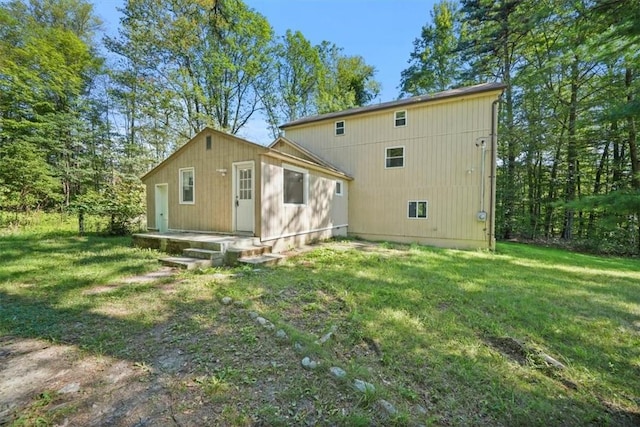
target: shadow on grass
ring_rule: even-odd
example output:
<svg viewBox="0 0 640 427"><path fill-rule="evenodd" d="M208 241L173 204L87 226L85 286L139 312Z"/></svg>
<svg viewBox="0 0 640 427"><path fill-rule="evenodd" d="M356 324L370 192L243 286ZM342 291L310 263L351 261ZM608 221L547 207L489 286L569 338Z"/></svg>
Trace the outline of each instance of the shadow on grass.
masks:
<svg viewBox="0 0 640 427"><path fill-rule="evenodd" d="M638 281L622 278L616 287L594 282L594 274L550 268L554 257L510 245L499 255L424 249L387 253L355 251L336 252L321 250L303 256L313 267L285 266L271 270L268 275L246 275L229 286L241 286L245 293L263 287L265 301L276 304L282 289L305 289L282 310L304 307L318 301L318 314L332 321L343 321L354 335L372 337L381 342L389 372L411 377L424 396L445 413L451 400L460 402L444 423L561 425L586 423L632 425L640 421L636 412L615 411L597 397L602 388L611 388L633 400L640 394L639 376L620 373L638 373L637 349L640 344L637 331L619 334L619 329L638 323L638 311L628 305L636 303L640 291ZM128 252L126 242L68 238L61 239L22 240L19 249L7 248L0 240L0 252L15 250L19 253L0 268L0 282L16 282L15 286L27 285L25 289L0 290L0 331L17 337L42 339L73 345L95 354L104 354L163 369L158 357L206 332L194 317L201 314L214 319L218 309L211 289L198 300L182 300L178 295L162 299L162 316L128 319L95 311L110 298L128 298L124 287L117 293L69 304L70 293L107 283L123 274L143 271L150 258L141 257L131 264L121 263ZM511 372L494 352L468 350L482 344L486 336L519 338L534 341L569 365L573 372L590 372L606 385L595 387L579 384L578 392L564 390L562 384L552 385L522 369ZM607 259L598 264L596 258L580 255L580 264L595 269L636 272L623 261ZM48 254L47 248L66 251L66 255L40 256L34 265L21 265L20 260L30 254ZM158 293L157 284L126 288L136 295ZM574 266L573 256L562 254L557 265ZM328 298L340 302L338 310L326 310Z"/></svg>
<svg viewBox="0 0 640 427"><path fill-rule="evenodd" d="M532 424L548 424L550 414L556 416L555 424L583 422L634 425L640 422L637 398L640 393L639 366L636 353L640 345L640 318L637 304L640 296L639 267L631 261L567 253L555 250L549 255L546 249L510 245L503 247L500 255L419 248L390 255L367 250L348 250L341 255L321 250L305 258L305 265L312 266L301 274L298 267L286 267L286 281L312 290L318 286L337 299L346 294L352 295L351 312L343 317L351 328L365 331L353 336L373 336L382 341L391 360L412 357L415 364L424 359L426 367L414 367L421 372L432 370L444 371L452 381L440 378L438 387L468 389L469 407L482 399L498 407L511 399L522 400L519 404L509 406L508 412L522 410L517 419L507 419L507 423L520 423L529 421L527 410L536 411L540 419ZM466 351L479 345L487 347L487 337L511 337L534 343L569 366L569 373L585 377L585 382L577 381L579 391L565 390L573 381L550 377L557 384L529 392L530 386L513 382L494 366L502 364ZM575 394L571 408L582 413L576 419L564 406L568 400L557 401L558 389L570 396ZM617 393L622 400L637 409L630 411L616 407ZM489 416L486 408L476 407L475 412ZM526 379L529 374L524 369L518 375ZM434 380L426 378L426 383L434 387Z"/></svg>

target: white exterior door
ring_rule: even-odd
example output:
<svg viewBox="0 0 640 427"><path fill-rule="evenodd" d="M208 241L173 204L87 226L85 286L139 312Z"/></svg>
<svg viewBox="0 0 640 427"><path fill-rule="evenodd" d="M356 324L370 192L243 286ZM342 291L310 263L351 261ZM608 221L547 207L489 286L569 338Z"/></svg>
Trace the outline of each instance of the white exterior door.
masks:
<svg viewBox="0 0 640 427"><path fill-rule="evenodd" d="M242 163L234 164L234 198L235 220L235 231L242 232L254 232L254 166L253 162Z"/></svg>
<svg viewBox="0 0 640 427"><path fill-rule="evenodd" d="M169 219L168 212L168 184L157 184L155 187L155 221L156 227L159 232L164 232L168 231L168 223Z"/></svg>

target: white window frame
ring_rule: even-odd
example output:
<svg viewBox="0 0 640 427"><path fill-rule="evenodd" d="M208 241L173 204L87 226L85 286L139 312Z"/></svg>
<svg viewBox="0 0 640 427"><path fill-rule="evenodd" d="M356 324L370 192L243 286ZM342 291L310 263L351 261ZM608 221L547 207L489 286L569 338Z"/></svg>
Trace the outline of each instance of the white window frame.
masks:
<svg viewBox="0 0 640 427"><path fill-rule="evenodd" d="M336 180L335 183L335 194L338 196L343 196L344 192L344 182L341 180Z"/></svg>
<svg viewBox="0 0 640 427"><path fill-rule="evenodd" d="M291 165L287 164L282 164L283 172L283 194L282 192L283 198L283 204L287 206L306 206L308 202L309 184L309 172L308 170ZM285 198L284 189L284 170L290 170L294 172L303 173L303 203L288 203L284 202Z"/></svg>
<svg viewBox="0 0 640 427"><path fill-rule="evenodd" d="M428 201L426 200L409 200L407 204L407 218L412 220L417 219L417 220L424 219L428 219ZM423 217L418 215L419 210L418 207L420 203L424 203L425 205L425 216ZM416 204L415 213L416 211L416 216L412 217L411 215L410 217L410 207L411 203L415 203Z"/></svg>
<svg viewBox="0 0 640 427"><path fill-rule="evenodd" d="M406 159L406 150L405 146L394 146L390 147L385 147L384 155L385 157L384 161L385 169L396 169L403 168L405 167ZM389 159L396 159L401 157L389 157L388 154L388 150L396 149L400 148L403 149L402 150L402 166L388 166L387 164Z"/></svg>
<svg viewBox="0 0 640 427"><path fill-rule="evenodd" d="M179 168L179 204L195 204L195 171L194 167L189 167L185 168ZM183 197L184 197L184 191L183 182L184 172L191 172L193 181L192 186L192 201L185 201Z"/></svg>
<svg viewBox="0 0 640 427"><path fill-rule="evenodd" d="M405 110L394 111L394 127L405 127L407 124L407 111ZM398 124L399 119L404 121L404 123L402 124ZM399 118L398 115L402 113L404 117Z"/></svg>
<svg viewBox="0 0 640 427"><path fill-rule="evenodd" d="M339 120L341 121L336 121L334 125L334 132L335 136L344 136L346 133L346 122L343 120ZM341 123L343 125L340 127L337 125ZM342 132L340 133L337 131L341 130Z"/></svg>

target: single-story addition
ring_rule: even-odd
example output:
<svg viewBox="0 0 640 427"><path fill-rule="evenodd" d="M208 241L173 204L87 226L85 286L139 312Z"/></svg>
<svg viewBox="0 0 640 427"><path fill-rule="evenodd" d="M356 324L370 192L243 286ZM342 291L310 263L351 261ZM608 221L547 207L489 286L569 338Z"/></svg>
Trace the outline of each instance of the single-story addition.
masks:
<svg viewBox="0 0 640 427"><path fill-rule="evenodd" d="M160 164L141 178L147 188L147 221L149 230L161 233L174 232L191 232L229 235L254 236L277 252L300 245L312 239L321 239L336 236L346 236L348 223L348 183L352 177L284 137L276 139L279 148L270 148L209 128L205 128Z"/></svg>
<svg viewBox="0 0 640 427"><path fill-rule="evenodd" d="M142 178L147 188L148 229L159 232L173 231L251 235L277 252L313 240L348 234L368 239L418 243L453 248L494 248L496 154L498 101L506 85L498 83L487 83L305 118L282 125L283 135L266 147L209 128L205 129Z"/></svg>

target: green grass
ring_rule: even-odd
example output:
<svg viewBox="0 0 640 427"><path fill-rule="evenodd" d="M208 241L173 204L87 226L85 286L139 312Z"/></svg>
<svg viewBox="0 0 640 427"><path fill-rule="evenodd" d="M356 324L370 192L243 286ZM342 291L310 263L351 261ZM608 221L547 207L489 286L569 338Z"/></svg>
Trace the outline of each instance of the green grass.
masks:
<svg viewBox="0 0 640 427"><path fill-rule="evenodd" d="M95 293L96 286L113 286L124 277L157 268L155 253L131 248L129 240L94 236L76 237L68 226L37 230L0 234L0 334L74 344L92 354L105 354L154 368L162 351L177 347L190 359L193 377L179 379L185 390L199 389L202 400L220 408L218 423L286 425L310 423L348 425L633 425L640 421L640 263L635 259L605 258L519 244L499 244L496 253L448 250L391 244L355 246L363 242L336 242L289 260L278 268L258 270L236 269L239 276L222 280L204 272L183 274L178 284L161 282L113 287L109 292ZM304 346L304 353L321 361L321 368L312 373L299 367L300 353L248 319L246 310L255 310ZM376 384L376 393L360 395L350 387L355 377ZM385 418L375 404L381 398L392 402L400 413ZM565 369L550 368L539 358L540 351L564 363ZM329 366L341 366L349 375L344 381L328 376ZM246 308L220 306L219 299L229 295ZM334 335L322 345L313 342L335 327ZM531 352L523 352L510 345L513 339L523 342ZM181 406L193 411L194 404L185 400Z"/></svg>

